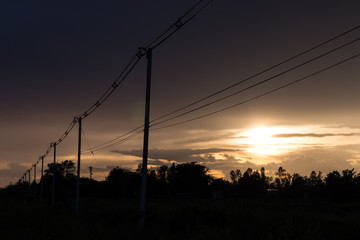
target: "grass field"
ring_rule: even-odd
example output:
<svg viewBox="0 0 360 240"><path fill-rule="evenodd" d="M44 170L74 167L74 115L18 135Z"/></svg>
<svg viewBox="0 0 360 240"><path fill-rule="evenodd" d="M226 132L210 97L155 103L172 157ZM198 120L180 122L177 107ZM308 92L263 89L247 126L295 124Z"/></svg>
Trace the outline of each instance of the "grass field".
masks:
<svg viewBox="0 0 360 240"><path fill-rule="evenodd" d="M81 212L79 216L75 216L73 202L59 204L53 210L47 203L42 206L37 202L31 199L22 199L4 198L0 200L1 205L0 220L1 239L64 239L160 239L266 239L359 239L360 221L360 200L332 201L321 199L286 199L282 198L248 199L150 199L147 204L147 210L146 225L144 229L138 229L138 199L81 199Z"/></svg>

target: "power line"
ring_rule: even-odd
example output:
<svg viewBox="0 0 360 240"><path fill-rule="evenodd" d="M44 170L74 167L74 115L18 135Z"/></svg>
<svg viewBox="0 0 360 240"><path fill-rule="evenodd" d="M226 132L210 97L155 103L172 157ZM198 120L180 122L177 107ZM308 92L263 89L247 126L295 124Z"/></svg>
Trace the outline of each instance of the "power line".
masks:
<svg viewBox="0 0 360 240"><path fill-rule="evenodd" d="M196 111L214 104L221 101L253 88L263 84L289 72L299 68L312 62L326 56L347 46L360 40L360 37L351 41L324 53L318 56L304 62L279 73L268 78L243 89L242 89L230 94L223 97L202 105L193 109L189 110L185 112L159 122L152 124L152 126L156 126L174 119L178 118Z"/></svg>
<svg viewBox="0 0 360 240"><path fill-rule="evenodd" d="M248 99L243 101L224 108L203 115L190 119L176 123L167 125L162 127L154 128L151 130L157 130L171 127L179 125L193 121L206 117L219 113L224 111L238 106L257 99L275 92L287 87L293 85L306 79L321 73L337 66L344 63L356 58L360 56L360 53L357 54L353 56L334 64L306 76L291 82L283 85L279 87L264 93Z"/></svg>
<svg viewBox="0 0 360 240"><path fill-rule="evenodd" d="M201 12L211 4L214 0L210 0L202 6L201 7L201 3L205 0L200 0L193 6L182 16L174 23L169 27L153 40L148 43L145 48L150 48L155 49L167 40L183 27L185 25L198 15ZM196 11L191 16L186 19L187 16L191 14L195 9Z"/></svg>
<svg viewBox="0 0 360 240"><path fill-rule="evenodd" d="M91 152L92 155L95 161L98 166L99 168L100 166L100 165L97 160L91 147L90 146L85 134L84 130L83 132L83 127L81 130L84 137L86 143ZM106 178L105 174L102 172L101 172L104 177L105 178Z"/></svg>
<svg viewBox="0 0 360 240"><path fill-rule="evenodd" d="M145 48L150 48L151 46L152 45L161 38L167 33L175 26L184 18L189 14L199 5L204 1L202 0L199 1L187 11L184 15L179 18L178 19L177 21L172 24L157 36L154 39L149 41L148 43L144 44Z"/></svg>
<svg viewBox="0 0 360 240"><path fill-rule="evenodd" d="M92 153L93 152L100 152L108 149L116 145L118 145L122 143L126 142L132 139L143 132L143 130L138 130L140 131L137 131L130 135L118 140L119 141L117 141L113 143L102 147L97 149L93 149ZM89 152L85 153L83 154L89 154Z"/></svg>
<svg viewBox="0 0 360 240"><path fill-rule="evenodd" d="M132 71L141 59L145 54L143 48L139 48L137 53L136 53L125 67L113 83L98 100L83 113L80 117L83 119L87 117L103 104L118 87L128 76ZM189 17L186 21L182 22L184 18L188 16L193 11L204 1L200 0L192 7L181 17L180 17L178 21L173 24L154 39L145 47L148 48L156 48L164 42L169 38L183 26L190 21L197 15L213 2L213 0L211 0L206 4ZM68 128L64 133L55 143L58 144L64 140L73 128L77 121L74 119L70 124ZM52 147L51 145L50 147L43 156L47 156L50 151ZM168 34L167 34L173 27L177 28ZM156 44L153 46L151 45Z"/></svg>
<svg viewBox="0 0 360 240"><path fill-rule="evenodd" d="M352 28L336 36L317 45L306 50L287 59L270 67L263 70L249 77L235 83L218 91L211 94L198 100L183 107L177 109L159 117L150 122L154 122L167 117L180 111L192 106L196 104L204 101L208 99L226 91L237 86L242 83L246 82L262 74L282 65L308 53L329 43L354 31L360 28L360 25L357 26Z"/></svg>
<svg viewBox="0 0 360 240"><path fill-rule="evenodd" d="M132 71L144 55L144 54L143 50L139 49L137 54L135 54L128 64L126 66L124 69L117 78L101 97L89 108L81 115L82 120L83 119L87 117L92 113L106 101L110 96L118 87L128 76Z"/></svg>
<svg viewBox="0 0 360 240"><path fill-rule="evenodd" d="M192 103L178 109L155 119L150 122L154 122L194 105L210 98L234 87L258 76L281 65L308 53L349 33L354 31L360 27L359 25L340 34L315 46L281 62L275 65L236 83L229 86L214 93ZM194 109L188 111L165 120L154 124L152 126L160 125L161 124L180 117L225 99L250 89L271 80L295 69L305 65L338 50L359 40L359 38L327 52L303 63L298 65L283 72L275 75L269 78L255 84L249 87L236 92L229 95L206 104ZM95 151L102 151L108 149L113 146L120 144L129 140L133 137L137 135L142 132L138 132L128 137L124 137L142 128L142 125L122 135L104 143L94 147ZM86 149L84 152L86 154L90 152Z"/></svg>
<svg viewBox="0 0 360 240"><path fill-rule="evenodd" d="M121 139L130 134L139 130L143 128L143 125L140 126L124 134L106 142L101 144L94 147L93 146L93 150L97 151L96 150L98 149L103 147L103 146L111 144L115 142L115 141L120 139L121 142ZM90 149L86 150L84 150L83 153L88 153Z"/></svg>

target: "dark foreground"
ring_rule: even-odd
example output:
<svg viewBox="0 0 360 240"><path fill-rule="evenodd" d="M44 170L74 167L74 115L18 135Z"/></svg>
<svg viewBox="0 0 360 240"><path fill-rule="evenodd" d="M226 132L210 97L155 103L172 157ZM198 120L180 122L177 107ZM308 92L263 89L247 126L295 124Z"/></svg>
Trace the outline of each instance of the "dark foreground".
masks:
<svg viewBox="0 0 360 240"><path fill-rule="evenodd" d="M41 207L39 203L30 199L16 199L1 199L0 221L1 239L47 239L85 239L89 240L122 239L222 239L230 240L237 239L359 239L360 221L360 200L332 201L321 199L286 199L282 198L250 199L154 199L148 201L147 210L146 227L141 231L138 226L138 200L106 199L81 199L81 214L75 217L71 201L52 210L47 203Z"/></svg>

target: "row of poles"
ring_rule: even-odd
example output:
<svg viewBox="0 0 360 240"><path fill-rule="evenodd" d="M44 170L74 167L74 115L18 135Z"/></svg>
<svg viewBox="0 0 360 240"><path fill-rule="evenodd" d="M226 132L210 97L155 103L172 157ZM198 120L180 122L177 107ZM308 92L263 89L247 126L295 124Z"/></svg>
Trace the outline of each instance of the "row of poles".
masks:
<svg viewBox="0 0 360 240"><path fill-rule="evenodd" d="M146 54L147 60L147 69L146 92L145 112L144 129L143 151L142 170L142 174L140 194L140 226L143 226L145 223L146 199L147 172L148 158L149 134L150 112L151 79L152 59L152 48L144 49L146 48L140 48L140 50L144 50ZM77 216L79 214L80 198L80 186L81 152L81 144L82 122L82 117L77 117L74 119L78 124L78 146L77 169L76 187L75 208L75 212ZM50 144L53 148L53 170L52 185L51 204L54 208L55 204L55 194L56 172L56 152L57 142ZM40 201L42 204L43 196L43 186L44 156L41 156L41 168L40 191ZM22 176L22 181L26 183L26 178L28 174L29 180L29 185L31 182L31 168ZM37 164L33 164L34 172L34 182L36 182L36 168Z"/></svg>
<svg viewBox="0 0 360 240"><path fill-rule="evenodd" d="M52 187L52 206L55 206L55 190L56 168L55 169L56 161L56 148L57 144L64 140L73 127L76 122L79 124L78 147L77 177L76 184L76 190L75 211L78 216L79 212L80 169L81 157L81 144L82 120L86 117L104 102L131 71L142 56L146 55L147 61L146 99L145 105L144 130L143 150L142 173L140 196L140 226L143 227L145 223L146 197L147 175L148 155L149 135L150 113L151 76L152 62L152 51L168 39L183 26L190 21L213 2L214 0L203 1L205 0L200 0L181 17L165 31L149 43L144 47L139 49L139 53L135 55L139 58L125 75L120 82L115 81L111 90L109 90L87 111L82 115L76 117L64 134L57 142L51 144L45 155L41 157L42 166L41 173L41 187L40 200L42 203L43 175L43 170L44 158L49 152L52 146L54 150L54 163ZM23 177L23 181L26 182L26 172ZM30 182L30 170L28 170L29 176L29 184ZM36 163L33 168L36 172ZM34 172L34 181L36 180L36 176ZM129 64L124 71L131 65Z"/></svg>

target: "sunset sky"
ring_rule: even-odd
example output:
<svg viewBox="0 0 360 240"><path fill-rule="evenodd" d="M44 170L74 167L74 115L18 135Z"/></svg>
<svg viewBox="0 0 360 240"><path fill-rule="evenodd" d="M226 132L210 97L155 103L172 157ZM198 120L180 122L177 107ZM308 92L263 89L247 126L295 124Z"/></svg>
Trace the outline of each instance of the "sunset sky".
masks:
<svg viewBox="0 0 360 240"><path fill-rule="evenodd" d="M0 6L1 29L0 80L1 133L0 156L0 188L17 181L46 151L49 145L59 139L73 119L83 113L101 97L138 50L183 15L198 0L66 1L1 1ZM231 169L264 168L270 173L282 166L291 173L309 174L312 170L325 172L354 168L360 172L360 56L283 89L247 102L248 100L345 60L360 53L360 27L351 32L310 52L191 107L187 111L237 92L241 92L216 103L151 128L149 149L149 166L155 168L163 164L179 163L196 161L210 168L214 176L227 178ZM360 2L356 0L339 1L233 0L216 0L153 52L151 120L185 106L256 74L317 45L360 25ZM83 121L83 150L93 149L126 133L143 124L146 74L146 58L142 58L130 75L100 107ZM134 169L141 162L143 137L140 133L131 140L82 156L82 176L89 176L88 166L93 166L95 179L103 180L113 166L118 166ZM57 161L76 160L77 148L77 124L69 135L57 148ZM339 49L249 90L242 90L337 48ZM239 105L212 115L171 127L161 128L224 109L235 104ZM53 161L52 150L45 160L45 165ZM40 167L36 173L39 180Z"/></svg>

